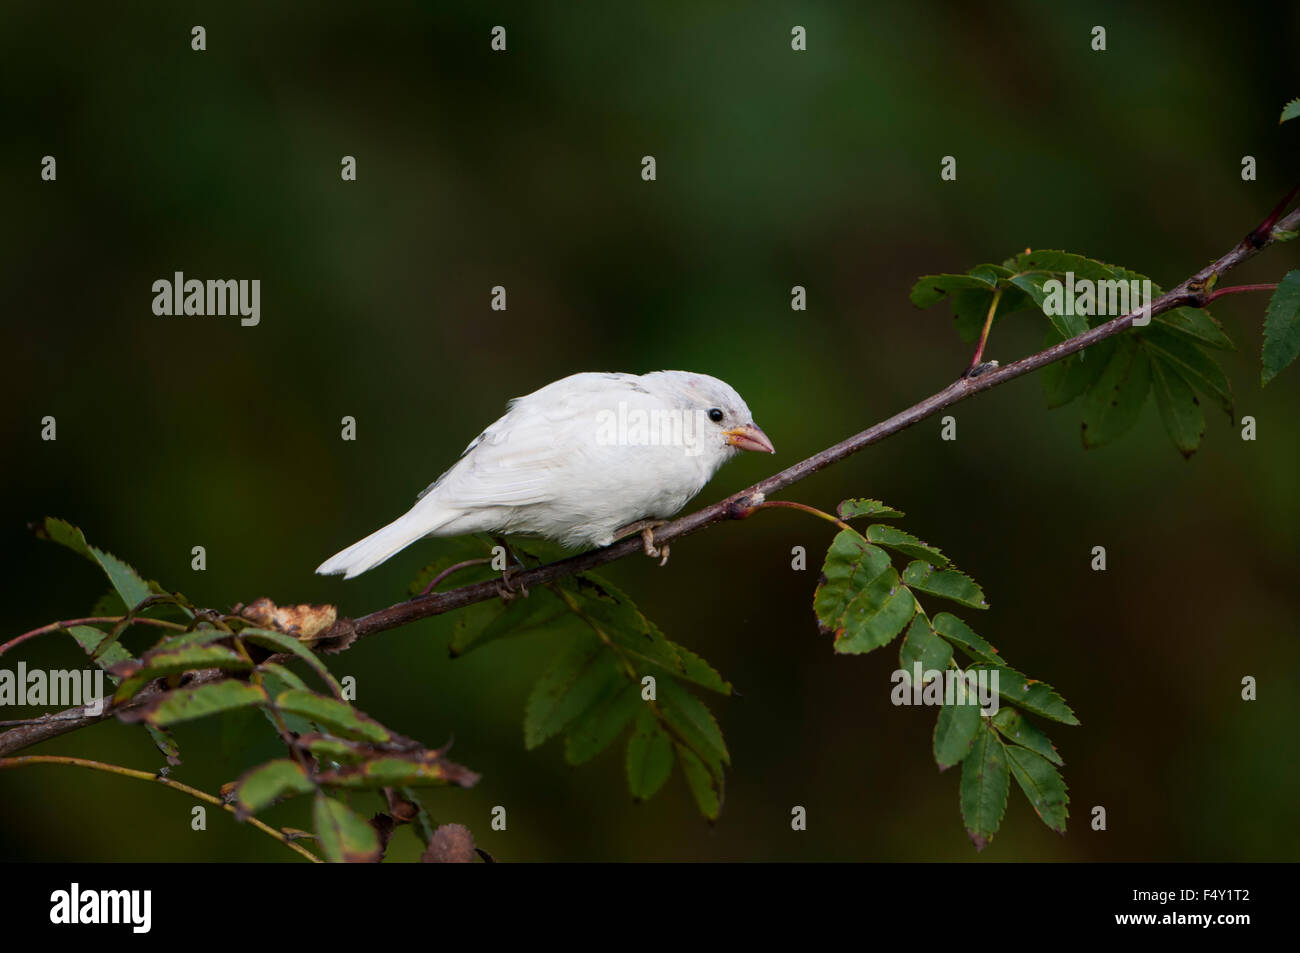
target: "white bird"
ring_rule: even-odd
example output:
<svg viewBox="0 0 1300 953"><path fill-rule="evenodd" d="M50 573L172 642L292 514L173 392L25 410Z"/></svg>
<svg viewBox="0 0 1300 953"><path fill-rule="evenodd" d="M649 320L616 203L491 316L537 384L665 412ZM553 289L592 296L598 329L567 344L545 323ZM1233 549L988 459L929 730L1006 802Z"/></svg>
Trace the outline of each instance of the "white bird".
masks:
<svg viewBox="0 0 1300 953"><path fill-rule="evenodd" d="M401 517L323 562L316 572L354 577L382 563L421 538L454 536L479 532L541 536L573 548L608 545L618 537L642 529L646 552L656 556L649 524L674 515L701 490L723 464L741 450L774 452L773 444L754 422L745 401L725 382L707 375L677 371L642 374L579 372L510 402L506 413L469 444L459 461L420 494L415 505Z"/></svg>

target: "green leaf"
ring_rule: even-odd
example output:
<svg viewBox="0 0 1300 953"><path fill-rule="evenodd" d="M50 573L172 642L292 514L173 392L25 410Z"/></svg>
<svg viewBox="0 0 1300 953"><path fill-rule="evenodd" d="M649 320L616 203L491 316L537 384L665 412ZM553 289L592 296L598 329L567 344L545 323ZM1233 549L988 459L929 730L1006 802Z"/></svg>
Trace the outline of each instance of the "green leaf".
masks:
<svg viewBox="0 0 1300 953"><path fill-rule="evenodd" d="M938 549L927 544L910 534L895 527L882 524L873 524L867 528L866 537L870 541L897 551L914 558L923 560L939 568L946 568L950 561Z"/></svg>
<svg viewBox="0 0 1300 953"><path fill-rule="evenodd" d="M318 783L331 787L354 789L365 789L452 784L467 788L477 783L480 775L443 758L440 752L422 750L417 752L397 754L373 754L361 763L350 764L322 772L317 777Z"/></svg>
<svg viewBox="0 0 1300 953"><path fill-rule="evenodd" d="M636 606L623 592L605 579L588 574L560 582L561 589L576 601L578 610L627 656L647 666L657 666L676 676L723 694L730 694L731 686L701 658L670 641Z"/></svg>
<svg viewBox="0 0 1300 953"><path fill-rule="evenodd" d="M164 675L213 668L231 671L246 671L252 668L251 662L228 647L220 645L191 644L174 646L165 642L159 647L145 653L139 662L131 661L123 662L116 670L116 674L125 678L114 695L114 701L119 704L131 698L147 683Z"/></svg>
<svg viewBox="0 0 1300 953"><path fill-rule="evenodd" d="M1029 749L1012 745L1003 749L1012 774L1042 821L1051 829L1061 834L1065 834L1069 800L1066 786L1059 772L1041 755Z"/></svg>
<svg viewBox="0 0 1300 953"><path fill-rule="evenodd" d="M1231 418L1233 414L1233 400L1228 380L1215 360L1190 341L1153 322L1137 331L1137 336L1142 346L1152 357L1161 359L1175 369L1199 391L1214 400Z"/></svg>
<svg viewBox="0 0 1300 953"><path fill-rule="evenodd" d="M518 598L497 609L495 616L484 626L469 625L455 629L450 646L452 656L458 657L500 639L540 631L554 631L555 623L569 619L572 615L567 605L547 587L534 587L527 598Z"/></svg>
<svg viewBox="0 0 1300 953"><path fill-rule="evenodd" d="M590 760L614 742L628 725L647 704L641 700L640 684L629 682L617 693L591 707L570 725L565 736L565 757L568 764L577 765Z"/></svg>
<svg viewBox="0 0 1300 953"><path fill-rule="evenodd" d="M861 534L849 529L837 534L828 550L822 569L822 575L814 596L814 611L823 632L834 633L841 627L841 620L854 596L870 582L890 567L890 557L884 550L869 544Z"/></svg>
<svg viewBox="0 0 1300 953"><path fill-rule="evenodd" d="M721 774L721 765L729 763L730 759L721 731L711 712L702 701L671 679L662 679L657 682L657 696L662 717L669 727L682 739L717 773Z"/></svg>
<svg viewBox="0 0 1300 953"><path fill-rule="evenodd" d="M986 723L981 719L971 753L963 760L960 793L961 810L967 831L977 849L982 850L988 845L1001 824L1009 793L1009 769L1003 745Z"/></svg>
<svg viewBox="0 0 1300 953"><path fill-rule="evenodd" d="M1050 312L1047 307L1048 297L1044 287L1047 281L1060 279L1052 274L1032 273L1014 276L1010 281L1026 293L1042 313L1046 316L1062 339L1074 338L1090 329L1087 316L1073 313L1072 303L1065 300L1063 292L1056 296L1056 306Z"/></svg>
<svg viewBox="0 0 1300 953"><path fill-rule="evenodd" d="M385 727L345 702L323 695L292 688L280 693L275 699L275 707L281 711L299 715L313 722L326 726L344 737L360 739L376 743L385 743L392 740L392 733Z"/></svg>
<svg viewBox="0 0 1300 953"><path fill-rule="evenodd" d="M628 744L626 766L630 793L636 799L645 800L653 796L662 786L671 772L673 760L673 743L650 708L646 705L638 715Z"/></svg>
<svg viewBox="0 0 1300 953"><path fill-rule="evenodd" d="M883 518L893 518L904 517L904 513L889 506L878 500L862 498L855 498L842 501L837 508L837 514L843 521L859 517L872 516Z"/></svg>
<svg viewBox="0 0 1300 953"><path fill-rule="evenodd" d="M534 686L527 701L524 724L525 744L528 749L535 748L560 731L591 708L616 694L626 683L626 676L613 653L594 635L588 634L577 640L548 666Z"/></svg>
<svg viewBox="0 0 1300 953"><path fill-rule="evenodd" d="M1014 707L1003 705L992 719L993 726L1011 742L1036 752L1055 764L1060 765L1064 763L1056 749L1046 734Z"/></svg>
<svg viewBox="0 0 1300 953"><path fill-rule="evenodd" d="M1062 275L1067 272L1074 272L1076 277L1094 281L1115 278L1115 271L1113 267L1094 259L1060 250L1049 250L1041 249L1023 252L1008 261L1007 265L1013 272L1020 273L1041 272L1056 275Z"/></svg>
<svg viewBox="0 0 1300 953"><path fill-rule="evenodd" d="M307 794L315 790L315 786L302 767L290 759L277 759L258 766L246 772L237 783L235 792L237 815L241 819L257 812L281 799L299 794Z"/></svg>
<svg viewBox="0 0 1300 953"><path fill-rule="evenodd" d="M716 820L720 814L723 797L723 780L721 774L712 772L698 756L695 752L680 744L675 744L674 748L676 753L689 789L701 814L709 820Z"/></svg>
<svg viewBox="0 0 1300 953"><path fill-rule="evenodd" d="M1083 351L1043 367L1043 381L1049 409L1053 409L1070 403L1094 385L1113 357L1116 341L1110 337L1087 347ZM1049 328L1044 347L1049 347L1061 342L1064 338L1053 328Z"/></svg>
<svg viewBox="0 0 1300 953"><path fill-rule="evenodd" d="M1197 343L1220 350L1235 350L1235 345L1226 334L1217 320L1212 317L1209 312L1201 308L1181 307L1155 315L1153 321L1158 322L1174 333L1189 338Z"/></svg>
<svg viewBox="0 0 1300 953"><path fill-rule="evenodd" d="M955 704L943 706L940 710L934 733L933 744L934 757L941 772L963 761L970 752L981 726L981 717L979 704Z"/></svg>
<svg viewBox="0 0 1300 953"><path fill-rule="evenodd" d="M950 274L925 275L917 280L910 292L910 300L917 308L926 308L951 297L955 293L964 290L979 290L991 293L996 289L996 279L984 274L979 276Z"/></svg>
<svg viewBox="0 0 1300 953"><path fill-rule="evenodd" d="M121 680L110 671L114 666L135 661L129 651L117 641L110 645L96 658L95 652L108 634L97 628L87 625L76 625L67 628L66 630L99 667L110 672L110 679L115 685Z"/></svg>
<svg viewBox="0 0 1300 953"><path fill-rule="evenodd" d="M89 545L80 529L61 519L47 517L38 533L42 537L65 546L98 564L105 573L123 602L129 609L133 609L152 594L149 587L133 568L113 555Z"/></svg>
<svg viewBox="0 0 1300 953"><path fill-rule="evenodd" d="M240 631L238 638L280 652L292 654L307 664L337 697L342 694L342 688L319 657L314 653L300 640L290 635L272 630L256 628L247 628Z"/></svg>
<svg viewBox="0 0 1300 953"><path fill-rule="evenodd" d="M900 647L900 666L911 678L915 663L920 663L923 671L936 670L942 672L948 668L953 656L953 650L950 643L936 634L924 614L917 612Z"/></svg>
<svg viewBox="0 0 1300 953"><path fill-rule="evenodd" d="M901 585L896 571L892 567L879 575L853 598L836 628L835 651L841 654L861 654L886 645L903 630L918 609L915 598L909 589Z"/></svg>
<svg viewBox="0 0 1300 953"><path fill-rule="evenodd" d="M130 722L143 721L163 727L215 714L266 703L268 697L258 686L227 679L188 688L179 688L163 695L141 708L123 711L119 716L120 720Z"/></svg>
<svg viewBox="0 0 1300 953"><path fill-rule="evenodd" d="M1300 270L1289 271L1278 285L1269 302L1264 330L1261 383L1265 386L1284 368L1294 361L1300 352Z"/></svg>
<svg viewBox="0 0 1300 953"><path fill-rule="evenodd" d="M1191 387L1177 370L1156 359L1151 362L1152 386L1158 411L1165 428L1177 448L1188 459L1198 448L1205 429L1204 416L1198 400Z"/></svg>
<svg viewBox="0 0 1300 953"><path fill-rule="evenodd" d="M932 625L936 632L961 648L973 659L999 665L1003 664L996 649L967 626L961 619L945 612L935 616Z"/></svg>
<svg viewBox="0 0 1300 953"><path fill-rule="evenodd" d="M908 564L903 573L902 582L917 591L954 601L973 608L984 609L988 608L982 589L966 575L956 570L937 570L927 562L919 559Z"/></svg>
<svg viewBox="0 0 1300 953"><path fill-rule="evenodd" d="M1083 445L1087 448L1096 448L1111 442L1132 428L1139 418L1150 388L1150 364L1147 354L1128 337L1123 337L1119 342L1109 363L1094 386L1086 394L1083 414L1082 433Z"/></svg>
<svg viewBox="0 0 1300 953"><path fill-rule="evenodd" d="M1028 678L1022 674L1001 664L991 665L982 661L971 666L967 671L996 670L998 674L998 694L1014 705L1030 712L1071 726L1080 724L1079 720L1061 697L1046 683Z"/></svg>
<svg viewBox="0 0 1300 953"><path fill-rule="evenodd" d="M318 792L315 799L314 818L318 841L325 859L331 862L374 863L380 860L382 853L376 830L362 817L341 802Z"/></svg>
<svg viewBox="0 0 1300 953"><path fill-rule="evenodd" d="M145 727L159 752L163 754L169 765L176 766L182 763L178 745L173 736L167 730L146 723Z"/></svg>
<svg viewBox="0 0 1300 953"><path fill-rule="evenodd" d="M1295 118L1300 117L1300 98L1296 98L1286 103L1279 119L1279 124Z"/></svg>

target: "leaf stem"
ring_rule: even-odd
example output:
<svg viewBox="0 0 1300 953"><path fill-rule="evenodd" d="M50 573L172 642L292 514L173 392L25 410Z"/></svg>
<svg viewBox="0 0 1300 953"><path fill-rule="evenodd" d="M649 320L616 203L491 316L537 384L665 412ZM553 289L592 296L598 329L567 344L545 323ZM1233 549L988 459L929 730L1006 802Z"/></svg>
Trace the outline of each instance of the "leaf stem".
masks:
<svg viewBox="0 0 1300 953"><path fill-rule="evenodd" d="M1261 283L1233 286L1217 289L1205 295L1204 306L1220 297L1238 293L1260 291L1275 291L1278 286L1274 283Z"/></svg>
<svg viewBox="0 0 1300 953"><path fill-rule="evenodd" d="M837 525L842 529L853 529L846 522L831 514L809 505L791 501L776 500L766 501L749 507L750 511L773 508L789 508L803 511Z"/></svg>
<svg viewBox="0 0 1300 953"><path fill-rule="evenodd" d="M994 318L1003 290L1000 286L994 293L981 333L977 348L966 373L967 376L979 365L989 336Z"/></svg>
<svg viewBox="0 0 1300 953"><path fill-rule="evenodd" d="M118 765L69 756L43 755L29 755L0 759L0 770L35 764L57 764L80 767L156 783L178 790L206 803L216 806L236 816L236 811L233 806L210 794L163 776ZM255 817L250 816L245 819L251 825L267 834L312 862L321 863L321 859L294 842L295 838L271 827Z"/></svg>
<svg viewBox="0 0 1300 953"><path fill-rule="evenodd" d="M93 623L111 623L118 624L124 621L125 617L96 616L51 623L24 633L0 645L0 655L4 654L12 648L28 640L41 635L62 630L72 626ZM143 617L132 618L132 623L148 624L180 631L184 631L185 625L165 620Z"/></svg>

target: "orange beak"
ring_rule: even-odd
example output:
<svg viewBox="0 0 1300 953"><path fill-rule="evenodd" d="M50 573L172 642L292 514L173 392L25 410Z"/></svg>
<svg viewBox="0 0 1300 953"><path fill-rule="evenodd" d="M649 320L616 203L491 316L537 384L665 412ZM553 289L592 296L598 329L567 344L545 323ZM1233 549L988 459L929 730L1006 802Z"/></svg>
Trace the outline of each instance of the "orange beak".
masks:
<svg viewBox="0 0 1300 953"><path fill-rule="evenodd" d="M775 453L774 446L768 437L757 425L749 424L723 431L729 445L734 446L742 450Z"/></svg>

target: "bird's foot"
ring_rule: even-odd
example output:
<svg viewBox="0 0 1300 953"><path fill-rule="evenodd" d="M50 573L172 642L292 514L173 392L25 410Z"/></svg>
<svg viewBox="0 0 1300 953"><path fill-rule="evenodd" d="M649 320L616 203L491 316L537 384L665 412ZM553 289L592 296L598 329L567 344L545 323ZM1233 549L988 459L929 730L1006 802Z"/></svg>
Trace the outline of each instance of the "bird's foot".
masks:
<svg viewBox="0 0 1300 953"><path fill-rule="evenodd" d="M665 544L661 547L657 546L654 540L653 530L665 524L669 521L654 519L644 519L627 525L616 531L614 535L615 540L622 539L635 533L639 533L642 537L644 552L651 558L661 558L660 566L666 565L669 557L669 544Z"/></svg>
<svg viewBox="0 0 1300 953"><path fill-rule="evenodd" d="M520 596L526 598L530 595L528 589L521 584L517 585L511 580L516 571L512 566L503 571L501 579L496 582L497 591L503 603L508 605Z"/></svg>

